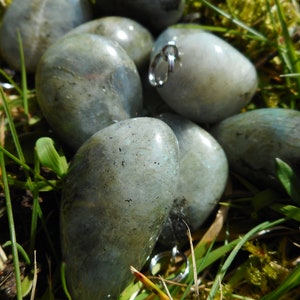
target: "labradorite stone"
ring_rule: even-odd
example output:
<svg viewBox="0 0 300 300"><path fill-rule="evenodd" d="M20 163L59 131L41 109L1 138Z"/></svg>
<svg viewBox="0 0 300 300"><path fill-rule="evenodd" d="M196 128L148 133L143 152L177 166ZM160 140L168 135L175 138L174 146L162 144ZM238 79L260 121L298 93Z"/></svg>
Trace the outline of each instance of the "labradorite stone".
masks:
<svg viewBox="0 0 300 300"><path fill-rule="evenodd" d="M94 20L83 24L70 31L66 36L73 34L84 33L90 33L95 34L106 37L116 42L121 46L122 46L127 53L129 57L133 60L137 67L139 69L145 66L149 61L149 57L152 49L153 43L153 38L151 34L148 29L135 21L128 18L117 16L109 16L100 18Z"/></svg>
<svg viewBox="0 0 300 300"><path fill-rule="evenodd" d="M244 106L249 103L257 88L257 75L254 65L240 52L225 41L213 34L199 29L186 28L182 27L174 28L170 27L159 36L155 42L152 57L161 52L162 48L169 42L174 42L179 51L179 58L175 61L174 71L169 74L167 82L161 87L156 88L158 92L164 101L177 113L189 119L198 123L216 123L234 114L239 113ZM161 59L160 68L166 70L167 62ZM162 71L157 72L162 76Z"/></svg>
<svg viewBox="0 0 300 300"><path fill-rule="evenodd" d="M66 263L66 273L68 286L74 299L116 299L133 277L130 271L130 266L140 269L152 251L162 227L170 211L176 193L178 177L178 142L172 130L162 121L152 118L143 117L122 121L107 127L95 134L82 145L76 154L70 166L63 189L61 208L61 237L63 256Z"/></svg>
<svg viewBox="0 0 300 300"><path fill-rule="evenodd" d="M175 201L168 219L164 227L159 241L165 245L171 246L174 242L181 243L187 243L188 239L186 233L187 229L183 219L187 224L192 232L199 228L208 217L216 206L224 191L228 176L228 165L226 156L222 148L212 135L198 125L193 122L175 114L166 113L159 116L159 118L168 124L174 132L178 140L179 146L179 183Z"/></svg>
<svg viewBox="0 0 300 300"><path fill-rule="evenodd" d="M18 32L20 33L24 54L26 71L34 73L41 57L48 47L65 34L77 26L92 19L92 15L91 6L88 0L32 0L14 0L7 9L1 23L0 32L0 49L1 55L10 66L16 70L21 70L20 48L18 38Z"/></svg>
<svg viewBox="0 0 300 300"><path fill-rule="evenodd" d="M142 90L140 78L134 63L121 46L104 37L86 33L82 33L61 39L51 46L44 54L38 66L36 78L37 99L44 116L57 134L69 147L75 150L94 133L109 125L122 120L140 116L142 111Z"/></svg>
<svg viewBox="0 0 300 300"><path fill-rule="evenodd" d="M298 172L300 171L300 136L299 132L300 124L300 112L295 110L276 108L263 108L250 111L233 116L221 122L213 127L211 132L222 146L228 158L230 168L247 179L263 187L268 186L280 188L281 184L278 181L276 173L276 163L275 159L279 158L287 163Z"/></svg>

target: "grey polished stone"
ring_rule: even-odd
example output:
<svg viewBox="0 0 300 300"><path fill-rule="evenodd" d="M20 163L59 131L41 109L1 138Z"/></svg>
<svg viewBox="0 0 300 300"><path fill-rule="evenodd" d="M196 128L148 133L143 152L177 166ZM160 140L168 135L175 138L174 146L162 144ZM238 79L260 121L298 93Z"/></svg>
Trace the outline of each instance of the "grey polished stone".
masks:
<svg viewBox="0 0 300 300"><path fill-rule="evenodd" d="M154 118L141 117L119 122L105 128L94 135L82 145L76 154L70 166L63 189L61 208L61 237L63 256L66 263L66 273L68 286L74 299L78 300L95 299L116 299L133 277L130 271L130 266L140 269L152 251L164 223L170 211L176 193L178 177L178 142L172 130L163 122Z"/></svg>
<svg viewBox="0 0 300 300"><path fill-rule="evenodd" d="M93 134L99 130L118 121L140 116L142 112L142 90L140 78L134 63L121 46L104 37L87 33L70 36L59 40L48 49L43 56L38 66L36 77L37 98L43 114L51 126L63 141L74 150Z"/></svg>

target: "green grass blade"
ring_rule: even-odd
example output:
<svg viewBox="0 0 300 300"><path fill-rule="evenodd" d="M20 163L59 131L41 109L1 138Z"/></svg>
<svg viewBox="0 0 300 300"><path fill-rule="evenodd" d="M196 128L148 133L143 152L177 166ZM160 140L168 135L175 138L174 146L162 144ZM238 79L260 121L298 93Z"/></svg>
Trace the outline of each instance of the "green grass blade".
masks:
<svg viewBox="0 0 300 300"><path fill-rule="evenodd" d="M18 156L19 161L23 166L27 166L25 159L16 130L11 113L8 106L7 100L1 87L0 89L0 93L3 99L3 105L11 133L14 143ZM35 211L40 219L47 238L49 243L50 248L54 254L54 256L57 261L57 256L52 242L46 226L41 208L37 200L36 205L36 211ZM26 167L25 169L24 167L24 172L26 177L26 181L28 186L28 188L33 194L36 193L36 188L30 176L29 177L29 172ZM4 151L5 150L2 146L0 152L2 156L4 152L7 154L8 151ZM37 177L41 178L34 170L33 173L36 178ZM31 237L32 239L34 233L32 231L31 233ZM35 225L33 223L33 226L31 230L33 230L33 229ZM52 183L48 182L46 182L50 184ZM13 155L8 155L11 156ZM32 248L31 251L33 250Z"/></svg>
<svg viewBox="0 0 300 300"><path fill-rule="evenodd" d="M298 264L298 265L280 286L267 295L260 299L263 300L269 300L280 299L280 297L284 295L293 288L299 285L300 283L300 264Z"/></svg>
<svg viewBox="0 0 300 300"><path fill-rule="evenodd" d="M300 222L300 208L292 205L286 205L277 203L271 206L274 210L280 212L286 216L286 217L297 221Z"/></svg>
<svg viewBox="0 0 300 300"><path fill-rule="evenodd" d="M31 220L30 239L30 252L32 255L35 249L35 244L37 229L38 217L40 209L39 206L39 191L37 188L37 182L38 178L37 178L36 174L39 174L40 171L38 157L37 159L36 151L35 154L35 168L34 173L35 171L34 185L34 189L32 193L33 197L33 201L32 212Z"/></svg>
<svg viewBox="0 0 300 300"><path fill-rule="evenodd" d="M285 19L285 15L283 11L282 5L279 0L275 0L277 10L280 24L281 25L282 33L284 40L285 48L287 52L288 65L290 66L290 71L294 73L300 73L300 61L290 34L289 31L286 20ZM300 82L299 80L298 85Z"/></svg>
<svg viewBox="0 0 300 300"><path fill-rule="evenodd" d="M134 295L138 294L141 289L143 286L141 282L139 281L136 282L132 280L131 282L125 289L121 294L118 300L127 300L129 299Z"/></svg>
<svg viewBox="0 0 300 300"><path fill-rule="evenodd" d="M25 164L25 158L22 149L17 133L13 120L11 113L9 109L8 102L6 97L4 93L2 88L0 86L0 93L1 97L3 100L3 106L6 117L8 121L8 123L16 150L19 158L21 162Z"/></svg>
<svg viewBox="0 0 300 300"><path fill-rule="evenodd" d="M7 216L9 225L9 229L11 242L13 261L15 277L16 286L17 300L21 300L22 298L22 293L21 278L19 261L18 250L16 235L14 221L13 212L10 194L9 185L8 183L4 156L2 152L0 152L0 162L2 173L2 180L3 184L6 203Z"/></svg>
<svg viewBox="0 0 300 300"><path fill-rule="evenodd" d="M0 152L2 152L8 157L18 164L25 170L29 172L34 175L35 174L33 169L30 166L23 162L18 158L12 154L4 148L1 145L0 147ZM40 174L36 174L37 178L44 182L46 186L47 185L50 186L53 188L55 188L55 184L54 184L50 181L46 179L42 176Z"/></svg>
<svg viewBox="0 0 300 300"><path fill-rule="evenodd" d="M189 28L200 29L208 31L222 33L226 33L231 34L237 36L242 36L250 38L254 40L264 41L265 43L266 39L256 35L244 33L241 33L240 31L232 29L229 29L225 27L215 26L204 25L200 24L190 23L180 23L178 24L173 25L170 27L179 28Z"/></svg>
<svg viewBox="0 0 300 300"><path fill-rule="evenodd" d="M18 33L18 40L20 52L21 70L22 93L24 110L26 116L29 117L28 95L27 77L26 72L25 62L24 51L21 36L19 30Z"/></svg>
<svg viewBox="0 0 300 300"><path fill-rule="evenodd" d="M287 68L288 68L287 72L292 73L300 73L300 61L299 56L296 51L294 43L289 32L289 31L283 10L281 2L279 0L275 0L279 20L281 27L283 40L281 38L283 46L280 43L278 48ZM300 92L300 77L296 77L294 78L296 85L298 96ZM295 107L294 98L292 100L291 107L293 108ZM288 81L286 85L289 85ZM289 77L286 78L289 80Z"/></svg>
<svg viewBox="0 0 300 300"><path fill-rule="evenodd" d="M289 73L287 74L281 74L280 77L300 77L300 73Z"/></svg>
<svg viewBox="0 0 300 300"><path fill-rule="evenodd" d="M64 177L67 172L68 168L68 164L66 159L65 156L60 156L56 150L54 146L54 142L51 138L47 137L42 137L37 140L36 145L36 149L40 162L46 167L47 167L53 171L60 177Z"/></svg>
<svg viewBox="0 0 300 300"><path fill-rule="evenodd" d="M22 92L22 91L19 87L12 79L7 73L0 68L0 75L2 75L10 84L14 86L14 88L21 96Z"/></svg>
<svg viewBox="0 0 300 300"><path fill-rule="evenodd" d="M30 265L31 262L29 257L23 247L18 243L17 244L17 248L19 252L23 257L23 260L24 258L26 264L29 265ZM6 242L1 246L4 248L8 246L12 246L12 241L8 241Z"/></svg>
<svg viewBox="0 0 300 300"><path fill-rule="evenodd" d="M217 275L209 294L207 300L211 300L215 299L215 296L225 275L227 271L237 254L245 243L253 236L263 230L265 230L284 222L287 219L283 218L272 222L267 221L260 224L255 227L243 236L234 248L224 263Z"/></svg>
<svg viewBox="0 0 300 300"><path fill-rule="evenodd" d="M214 243L211 243L207 249L207 243L199 243L194 249L196 261L196 267L198 275L206 268L221 258L235 247L241 239L237 239L229 243L214 250L212 250ZM190 289L194 283L193 280L193 273L191 268L188 277L184 281L187 285L185 291L180 299L184 300L187 294L189 293ZM174 294L178 294L183 287L177 286L173 286L175 287L170 287L170 291ZM190 265L192 269L192 260L190 256L189 258Z"/></svg>
<svg viewBox="0 0 300 300"><path fill-rule="evenodd" d="M34 187L40 192L44 192L53 191L55 186L56 186L57 180L51 180L47 181L38 181L34 183ZM15 179L13 176L8 176L8 179L9 185L14 187L18 189L29 190L31 187L31 183L30 185L26 182L24 182L20 180Z"/></svg>
<svg viewBox="0 0 300 300"><path fill-rule="evenodd" d="M221 258L227 253L233 249L240 241L240 239L237 239L233 241L214 250L210 252L207 253L209 254L205 256L197 262L197 269L198 273L202 272L203 270Z"/></svg>
<svg viewBox="0 0 300 300"><path fill-rule="evenodd" d="M29 296L30 291L32 291L33 284L32 284L33 282L31 278L32 277L27 276L25 277L24 278L22 282L22 294L25 298L28 294Z"/></svg>
<svg viewBox="0 0 300 300"><path fill-rule="evenodd" d="M214 244L215 243L211 243L207 251L205 256L202 258L196 260L196 266L197 274L198 274L206 267L204 267L207 262L211 256L211 251ZM192 273L190 270L188 277L187 282L188 280L188 284L185 290L180 299L180 300L184 300L191 289L194 283ZM203 256L205 252L201 252L204 251L206 251L207 247L207 246L206 242L204 245L204 243L200 246L199 244L194 250L196 254L196 249L199 255L200 252L201 254L200 258L201 257ZM189 257L190 264L191 266L191 257ZM202 249L200 251L199 248L201 248ZM199 257L197 256L195 255L195 257Z"/></svg>
<svg viewBox="0 0 300 300"><path fill-rule="evenodd" d="M65 263L62 263L61 266L61 280L63 289L66 296L68 300L72 300L72 298L68 290L66 280L66 276L65 271L66 267Z"/></svg>
<svg viewBox="0 0 300 300"><path fill-rule="evenodd" d="M284 188L287 193L296 204L300 206L300 180L295 173L291 167L286 163L280 159L276 157L276 168L277 176Z"/></svg>
<svg viewBox="0 0 300 300"><path fill-rule="evenodd" d="M210 8L224 17L228 19L235 24L240 27L244 29L250 33L254 36L264 41L267 41L267 39L264 35L250 27L241 21L237 19L232 17L231 15L220 9L219 8L208 1L204 0L201 0L201 2Z"/></svg>

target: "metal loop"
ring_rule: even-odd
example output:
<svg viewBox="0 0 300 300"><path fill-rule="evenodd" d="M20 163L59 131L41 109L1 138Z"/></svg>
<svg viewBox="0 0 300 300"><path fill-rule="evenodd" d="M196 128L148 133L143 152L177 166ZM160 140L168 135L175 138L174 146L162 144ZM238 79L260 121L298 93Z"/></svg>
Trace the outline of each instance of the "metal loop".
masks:
<svg viewBox="0 0 300 300"><path fill-rule="evenodd" d="M0 82L0 86L4 89L6 90L10 90L14 89L14 86L12 84L5 82Z"/></svg>
<svg viewBox="0 0 300 300"><path fill-rule="evenodd" d="M161 52L164 58L168 63L168 70L169 72L173 72L176 59L179 59L179 52L177 47L174 42L169 42L168 44L164 46Z"/></svg>
<svg viewBox="0 0 300 300"><path fill-rule="evenodd" d="M148 77L150 84L155 87L160 87L164 85L167 80L168 76L168 72L167 72L162 76L165 76L161 79L158 79L156 75L156 69L159 63L162 58L163 57L161 53L160 53L156 55L154 59L151 63L149 68L149 72Z"/></svg>
<svg viewBox="0 0 300 300"><path fill-rule="evenodd" d="M184 262L185 266L184 270L178 274L173 277L168 279L172 281L179 282L185 279L189 273L189 261L185 254L179 251L177 247L178 246L174 246L171 251L168 251L159 253L152 257L150 261L149 269L151 274L154 275L154 269L162 260L166 260L167 259L169 264L174 265L175 265L176 261L176 258L180 257Z"/></svg>
<svg viewBox="0 0 300 300"><path fill-rule="evenodd" d="M151 85L155 87L161 87L167 82L169 73L174 72L174 68L176 60L179 60L179 52L177 47L174 42L168 42L168 44L163 47L160 53L158 53L150 64L148 78ZM158 70L157 70L160 63L165 61L166 63L167 61L167 65L161 76L157 75Z"/></svg>

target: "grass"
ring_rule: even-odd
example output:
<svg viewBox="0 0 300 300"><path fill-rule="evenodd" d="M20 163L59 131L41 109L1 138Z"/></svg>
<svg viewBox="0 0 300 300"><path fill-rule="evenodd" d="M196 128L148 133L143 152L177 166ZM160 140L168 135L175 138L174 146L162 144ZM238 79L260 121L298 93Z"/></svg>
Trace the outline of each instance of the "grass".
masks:
<svg viewBox="0 0 300 300"><path fill-rule="evenodd" d="M228 188L222 199L215 220L213 214L207 221L192 237L193 247L184 249L190 263L190 271L188 277L180 283L170 282L173 270L164 278L149 276L146 269L139 274L134 273L137 278L143 278L144 285L138 280L131 283L120 296L120 300L137 299L248 299L295 299L300 290L299 244L300 196L299 179L289 165L277 159L278 173L284 192L278 192L267 187L259 188L235 174L231 174ZM18 79L12 78L4 69L0 69L1 81L10 83L14 87L12 91L0 88L0 162L1 166L0 241L5 255L0 255L0 298L33 299L70 299L64 275L64 264L60 257L58 220L60 190L70 159L59 147L58 141L49 136L49 130L36 105L34 86L29 87L30 79L26 73L22 51L22 42L19 38L23 67ZM185 15L186 19L195 18L198 27L215 32L248 56L256 65L260 81L259 88L253 100L244 110L249 110L261 107L278 107L299 109L300 76L299 37L297 30L290 35L291 27L299 25L300 13L293 1L263 0L255 1L229 0L225 1L187 0Z"/></svg>

